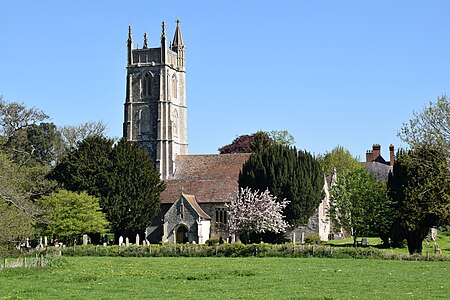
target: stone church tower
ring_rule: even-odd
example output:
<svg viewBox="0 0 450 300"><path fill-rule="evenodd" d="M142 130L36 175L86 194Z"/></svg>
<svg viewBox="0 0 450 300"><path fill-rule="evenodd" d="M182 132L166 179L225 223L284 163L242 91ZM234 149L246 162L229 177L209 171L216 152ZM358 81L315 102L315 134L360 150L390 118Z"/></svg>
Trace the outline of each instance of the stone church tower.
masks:
<svg viewBox="0 0 450 300"><path fill-rule="evenodd" d="M129 27L127 46L128 50L127 67L127 76L126 97L124 107L124 113L123 136L130 141L138 141L140 145L148 150L162 179L167 179L172 175L175 169L174 163L176 155L188 153L187 133L187 118L185 77L185 49L178 20L173 40L167 49L165 26L163 21L160 48L149 48L147 34L145 33L142 48L134 49L131 28Z"/></svg>

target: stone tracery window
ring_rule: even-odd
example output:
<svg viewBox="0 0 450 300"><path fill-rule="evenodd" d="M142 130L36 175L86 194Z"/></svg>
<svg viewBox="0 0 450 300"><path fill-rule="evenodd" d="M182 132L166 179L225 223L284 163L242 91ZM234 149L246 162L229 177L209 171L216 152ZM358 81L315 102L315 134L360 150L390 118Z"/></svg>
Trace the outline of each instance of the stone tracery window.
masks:
<svg viewBox="0 0 450 300"><path fill-rule="evenodd" d="M172 98L177 98L177 80L175 74L174 74L172 78Z"/></svg>
<svg viewBox="0 0 450 300"><path fill-rule="evenodd" d="M144 97L151 96L151 77L147 72L144 77L142 81L142 94Z"/></svg>
<svg viewBox="0 0 450 300"><path fill-rule="evenodd" d="M215 212L216 214L216 216L215 221L216 225L220 226L222 225L226 225L228 221L228 212L226 208L222 207L223 208L216 208Z"/></svg>
<svg viewBox="0 0 450 300"><path fill-rule="evenodd" d="M179 118L177 110L174 110L172 114L172 132L175 137L178 137L178 126Z"/></svg>

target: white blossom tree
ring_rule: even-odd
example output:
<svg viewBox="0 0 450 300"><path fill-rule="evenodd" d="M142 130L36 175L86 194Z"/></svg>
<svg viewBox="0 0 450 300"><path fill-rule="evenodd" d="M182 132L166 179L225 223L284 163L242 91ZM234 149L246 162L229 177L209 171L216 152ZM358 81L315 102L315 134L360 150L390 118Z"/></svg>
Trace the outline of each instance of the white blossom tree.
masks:
<svg viewBox="0 0 450 300"><path fill-rule="evenodd" d="M242 237L248 238L251 233L259 234L268 232L279 233L285 232L289 225L284 219L283 210L289 202L285 199L278 202L276 197L272 195L267 188L264 192L254 191L247 187L246 189L241 188L236 197L228 206L229 208L229 231Z"/></svg>

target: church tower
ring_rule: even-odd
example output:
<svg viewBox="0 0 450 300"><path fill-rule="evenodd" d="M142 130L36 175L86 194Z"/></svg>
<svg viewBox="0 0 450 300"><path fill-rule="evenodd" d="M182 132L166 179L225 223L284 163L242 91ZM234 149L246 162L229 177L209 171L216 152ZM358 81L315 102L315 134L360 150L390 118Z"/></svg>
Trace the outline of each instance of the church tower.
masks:
<svg viewBox="0 0 450 300"><path fill-rule="evenodd" d="M131 27L129 26L127 46L127 63L126 96L124 107L124 114L123 135L129 141L138 141L141 146L148 150L162 179L167 179L172 175L175 169L174 163L176 155L188 153L187 132L187 117L185 75L185 50L178 19L173 40L167 49L165 25L163 21L160 47L154 48L149 48L147 35L145 32L142 47L134 49Z"/></svg>

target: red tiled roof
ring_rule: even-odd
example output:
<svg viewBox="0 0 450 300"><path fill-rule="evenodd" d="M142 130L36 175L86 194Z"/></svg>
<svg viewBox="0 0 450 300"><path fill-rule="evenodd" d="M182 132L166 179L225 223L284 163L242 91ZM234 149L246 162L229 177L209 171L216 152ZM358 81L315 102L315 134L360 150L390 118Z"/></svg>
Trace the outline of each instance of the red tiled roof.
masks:
<svg viewBox="0 0 450 300"><path fill-rule="evenodd" d="M205 219L211 219L211 217L205 212L203 210L199 205L194 195L192 195L182 194L182 195L190 204L193 208L198 214L201 217Z"/></svg>
<svg viewBox="0 0 450 300"><path fill-rule="evenodd" d="M245 161L249 158L250 154L221 154L199 155L180 155L176 157L175 163L176 169L172 178L167 180L166 190L161 195L161 203L174 203L182 192L195 196L198 203L221 202L228 202L235 197L238 187L238 179L239 173Z"/></svg>

